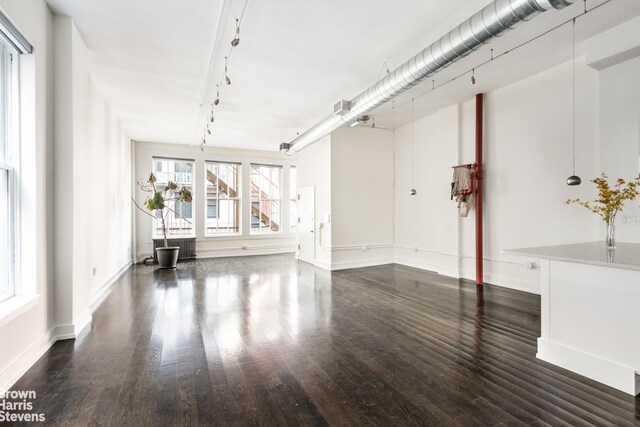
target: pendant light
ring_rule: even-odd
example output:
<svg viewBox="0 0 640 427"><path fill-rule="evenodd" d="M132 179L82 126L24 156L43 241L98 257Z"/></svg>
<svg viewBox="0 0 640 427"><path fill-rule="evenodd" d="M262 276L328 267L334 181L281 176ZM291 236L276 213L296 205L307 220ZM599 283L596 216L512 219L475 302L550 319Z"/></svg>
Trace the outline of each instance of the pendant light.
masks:
<svg viewBox="0 0 640 427"><path fill-rule="evenodd" d="M576 125L576 76L575 65L576 57L575 50L576 46L575 31L575 24L576 20L574 17L572 22L573 40L573 48L572 71L572 81L573 85L572 90L572 108L573 112L572 125L572 175L568 177L566 181L567 185L572 186L581 185L581 178L575 174L575 147Z"/></svg>
<svg viewBox="0 0 640 427"><path fill-rule="evenodd" d="M414 108L414 103L415 99L413 97L411 103L411 163L411 183L413 187L414 183L414 166L415 160L414 154L415 136L414 127L415 129ZM413 196L417 195L417 190L411 187L409 194Z"/></svg>

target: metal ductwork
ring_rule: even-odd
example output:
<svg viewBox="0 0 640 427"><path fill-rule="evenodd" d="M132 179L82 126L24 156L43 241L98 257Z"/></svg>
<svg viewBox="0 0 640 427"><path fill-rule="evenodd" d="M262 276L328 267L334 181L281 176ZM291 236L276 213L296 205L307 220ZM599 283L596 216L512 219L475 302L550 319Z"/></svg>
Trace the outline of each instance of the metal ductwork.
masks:
<svg viewBox="0 0 640 427"><path fill-rule="evenodd" d="M562 9L572 4L575 0L495 0L434 43L393 71L347 103L350 109L342 114L332 114L287 144L283 143L280 149L290 155L297 152L346 124L352 123L379 106L387 102L461 58L466 56L493 38L512 28L517 24L551 8Z"/></svg>

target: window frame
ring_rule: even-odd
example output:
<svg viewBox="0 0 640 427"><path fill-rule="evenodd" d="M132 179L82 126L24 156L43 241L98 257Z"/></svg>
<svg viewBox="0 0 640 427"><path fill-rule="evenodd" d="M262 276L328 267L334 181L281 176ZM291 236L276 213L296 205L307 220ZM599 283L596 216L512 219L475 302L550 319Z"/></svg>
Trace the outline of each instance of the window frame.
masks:
<svg viewBox="0 0 640 427"><path fill-rule="evenodd" d="M249 228L250 226L249 235L252 236L262 236L283 235L283 193L284 165L256 163L250 163L249 178ZM277 184L279 198L253 198L251 189L253 182L253 171L254 167L265 167L277 169L280 171L279 176L279 181ZM252 207L254 202L258 202L260 207L264 201L277 202L279 203L279 222L275 223L279 226L277 231L273 231L271 227L266 231L254 231L254 229L251 225L252 213ZM260 225L256 229L261 230ZM270 218L270 219L273 224L273 218ZM260 219L258 219L258 224L260 224Z"/></svg>
<svg viewBox="0 0 640 427"><path fill-rule="evenodd" d="M152 162L151 169L158 180L158 172L156 168L156 162L159 161L174 162L189 163L191 166L191 179L188 185L174 180L179 187L183 186L187 186L190 190L193 198L191 202L191 217L182 220L190 222L190 229L189 233L172 234L167 230L167 240L176 239L196 238L197 234L196 229L196 212L195 208L196 197L195 193L196 187L195 171L196 163L195 159L161 156L152 156ZM159 219L151 219L151 236L153 240L163 239L162 232L157 230L162 228L157 225ZM170 175L178 173L183 174L188 172L177 171L165 172Z"/></svg>
<svg viewBox="0 0 640 427"><path fill-rule="evenodd" d="M19 93L19 51L0 32L0 43L5 51L0 53L3 59L0 63L0 83L3 87L0 98L0 111L7 113L0 117L0 168L7 175L7 221L8 235L6 240L8 252L6 261L8 266L7 288L3 288L0 283L0 303L20 295L19 282L19 267L20 241L19 237L20 217L20 197L18 181L20 162L20 127L19 114L20 110Z"/></svg>
<svg viewBox="0 0 640 427"><path fill-rule="evenodd" d="M214 238L235 237L242 236L243 230L242 224L243 220L243 211L242 207L243 201L243 164L240 162L217 160L204 160L204 173L203 177L204 181L204 208L205 212L204 219L204 237L209 238ZM208 164L233 165L238 168L236 173L237 185L237 197L209 197L208 192L209 182L207 178ZM238 217L236 227L238 231L229 233L219 232L209 232L207 222L209 220L208 211L208 204L210 200L216 200L216 209L217 215L215 219L219 221L220 215L220 200L235 200Z"/></svg>

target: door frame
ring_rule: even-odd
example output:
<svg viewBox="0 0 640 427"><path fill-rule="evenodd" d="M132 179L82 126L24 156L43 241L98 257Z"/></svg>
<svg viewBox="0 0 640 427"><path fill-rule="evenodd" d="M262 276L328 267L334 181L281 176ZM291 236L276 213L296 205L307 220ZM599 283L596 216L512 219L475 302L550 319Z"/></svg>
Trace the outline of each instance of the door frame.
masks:
<svg viewBox="0 0 640 427"><path fill-rule="evenodd" d="M317 239L316 235L315 200L315 188L316 187L312 186L307 187L299 188L297 192L298 204L298 231L297 235L298 253L298 260L301 261L313 264L315 264L316 256L316 245ZM301 249L300 238L301 229L300 225L301 223L300 219L301 217L300 215L302 211L300 204L300 194L306 191L311 191L313 206L313 219L312 232L313 236L312 259L310 260L302 260L300 256Z"/></svg>

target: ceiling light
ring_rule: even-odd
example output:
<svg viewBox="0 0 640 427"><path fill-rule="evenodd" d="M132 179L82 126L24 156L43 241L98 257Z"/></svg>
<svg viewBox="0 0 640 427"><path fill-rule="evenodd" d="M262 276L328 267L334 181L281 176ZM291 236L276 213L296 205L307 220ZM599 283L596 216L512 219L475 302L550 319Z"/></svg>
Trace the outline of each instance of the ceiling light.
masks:
<svg viewBox="0 0 640 427"><path fill-rule="evenodd" d="M581 178L575 174L575 145L576 123L576 110L575 106L576 94L576 84L575 61L575 47L576 43L575 36L575 27L576 19L574 18L572 22L573 36L573 44L572 81L573 85L572 94L573 122L572 137L572 175L568 177L566 181L567 185L572 186L581 185Z"/></svg>
<svg viewBox="0 0 640 427"><path fill-rule="evenodd" d="M472 73L471 80L472 85L475 85L476 83L475 73L475 69L472 69Z"/></svg>
<svg viewBox="0 0 640 427"><path fill-rule="evenodd" d="M213 103L214 105L218 105L220 101L220 97L219 84L217 84L216 87L216 98Z"/></svg>
<svg viewBox="0 0 640 427"><path fill-rule="evenodd" d="M235 37L231 42L232 47L236 47L238 46L240 41L239 36L240 29L239 26L239 21L240 20L236 19L236 30Z"/></svg>
<svg viewBox="0 0 640 427"><path fill-rule="evenodd" d="M230 85L231 83L231 81L229 77L227 76L225 76L225 81L227 85Z"/></svg>

